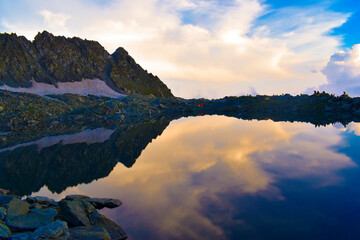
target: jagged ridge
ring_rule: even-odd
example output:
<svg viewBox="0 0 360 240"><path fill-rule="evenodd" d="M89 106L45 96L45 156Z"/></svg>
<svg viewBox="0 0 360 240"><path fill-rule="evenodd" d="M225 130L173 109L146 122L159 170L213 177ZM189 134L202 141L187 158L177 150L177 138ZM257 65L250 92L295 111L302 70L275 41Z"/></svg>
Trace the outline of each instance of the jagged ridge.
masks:
<svg viewBox="0 0 360 240"><path fill-rule="evenodd" d="M0 86L5 84L11 87L31 87L30 79L34 79L37 82L52 84L56 84L56 82L71 82L97 78L103 80L113 89L118 92L127 94L134 93L149 95L153 95L159 97L169 97L173 96L171 92L163 82L156 76L149 73L136 63L126 50L120 47L111 55L96 41L85 40L75 37L71 38L67 38L60 36L55 36L45 31L41 33L38 33L33 42L29 41L25 37L6 33L0 34Z"/></svg>

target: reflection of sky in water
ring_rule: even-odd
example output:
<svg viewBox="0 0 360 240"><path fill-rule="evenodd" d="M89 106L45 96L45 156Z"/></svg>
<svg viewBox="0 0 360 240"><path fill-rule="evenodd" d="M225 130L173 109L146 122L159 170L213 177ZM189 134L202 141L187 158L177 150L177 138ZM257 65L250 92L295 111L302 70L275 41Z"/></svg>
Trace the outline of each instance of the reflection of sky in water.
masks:
<svg viewBox="0 0 360 240"><path fill-rule="evenodd" d="M128 169L119 163L107 178L67 189L61 196L74 193L87 194L91 196L120 198L124 202L123 206L115 210L103 210L106 214L119 223L129 234L132 239L324 239L360 239L360 217L360 173L357 167L358 138L354 133L359 133L357 124L351 124L347 130L338 126L317 128L310 124L300 123L276 123L272 121L245 121L232 118L214 116L208 117L182 119L171 123L161 136L148 145L132 168ZM50 195L47 189L43 188L37 195ZM59 194L51 197L60 198Z"/></svg>

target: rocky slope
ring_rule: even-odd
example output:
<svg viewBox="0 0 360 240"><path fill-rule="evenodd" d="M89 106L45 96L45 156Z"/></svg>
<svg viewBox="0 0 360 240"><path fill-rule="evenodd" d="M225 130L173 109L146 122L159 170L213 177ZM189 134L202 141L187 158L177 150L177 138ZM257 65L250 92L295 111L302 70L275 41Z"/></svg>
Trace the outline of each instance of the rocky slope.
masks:
<svg viewBox="0 0 360 240"><path fill-rule="evenodd" d="M85 40L76 37L72 38L67 38L59 36L55 36L45 31L36 36L33 42L29 41L25 37L6 33L0 34L0 86L5 85L12 87L24 87L28 88L32 86L31 80L33 79L37 82L55 85L59 82L79 82L85 79L100 79L106 83L110 88L118 92L127 94L134 93L149 95L153 95L157 97L168 97L173 96L171 92L163 82L157 77L149 73L136 63L134 59L122 48L118 48L113 54L109 54L98 42Z"/></svg>

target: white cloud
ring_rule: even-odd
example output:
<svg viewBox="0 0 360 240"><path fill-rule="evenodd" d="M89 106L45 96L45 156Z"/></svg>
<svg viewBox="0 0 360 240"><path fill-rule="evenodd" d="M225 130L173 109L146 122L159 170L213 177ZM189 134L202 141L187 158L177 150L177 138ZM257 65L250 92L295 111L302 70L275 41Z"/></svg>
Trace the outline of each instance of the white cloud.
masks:
<svg viewBox="0 0 360 240"><path fill-rule="evenodd" d="M347 52L341 51L336 53L331 56L330 60L327 65L322 71L323 74L326 75L328 83L320 86L319 90L337 94L337 95L341 94L345 91L352 96L360 96L360 44L358 44L353 46L353 48L346 51Z"/></svg>
<svg viewBox="0 0 360 240"><path fill-rule="evenodd" d="M327 35L329 31L345 22L349 15L325 10L318 6L310 9L297 8L288 8L272 10L260 0L235 0L231 3L225 4L220 1L186 0L171 1L167 0L132 1L114 0L102 5L83 0L48 1L40 0L33 1L21 0L28 4L18 6L6 5L8 12L2 17L2 26L5 31L23 34L32 39L37 31L48 30L58 35L75 36L99 41L109 52L113 52L117 47L122 46L146 69L160 77L173 91L176 95L187 97L201 96L206 97L220 97L224 95L235 95L241 93L250 93L252 88L261 94L274 94L286 92L296 93L308 88L321 85L327 81L320 71L326 63L329 53L339 50L341 39ZM18 15L22 7L26 7L27 16ZM271 14L259 19L271 10Z"/></svg>
<svg viewBox="0 0 360 240"><path fill-rule="evenodd" d="M48 10L43 10L38 13L42 16L43 16L45 25L47 29L52 30L58 29L65 30L66 28L66 22L71 18L67 14L57 13L52 12Z"/></svg>

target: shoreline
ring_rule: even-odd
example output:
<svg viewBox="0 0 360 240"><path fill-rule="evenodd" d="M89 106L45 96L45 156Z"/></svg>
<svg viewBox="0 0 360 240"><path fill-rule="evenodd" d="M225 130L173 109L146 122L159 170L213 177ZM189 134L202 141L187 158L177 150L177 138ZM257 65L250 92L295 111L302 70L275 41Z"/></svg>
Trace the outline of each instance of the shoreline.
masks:
<svg viewBox="0 0 360 240"><path fill-rule="evenodd" d="M74 239L72 240L81 239L113 239L122 240L127 238L127 234L120 226L97 211L103 208L115 208L123 204L120 200L105 198L93 198L83 195L69 195L65 198L57 202L50 198L38 196L34 197L28 197L22 200L19 196L11 195L6 195L10 192L1 189L0 194L0 239L18 239L25 240L48 239Z"/></svg>

